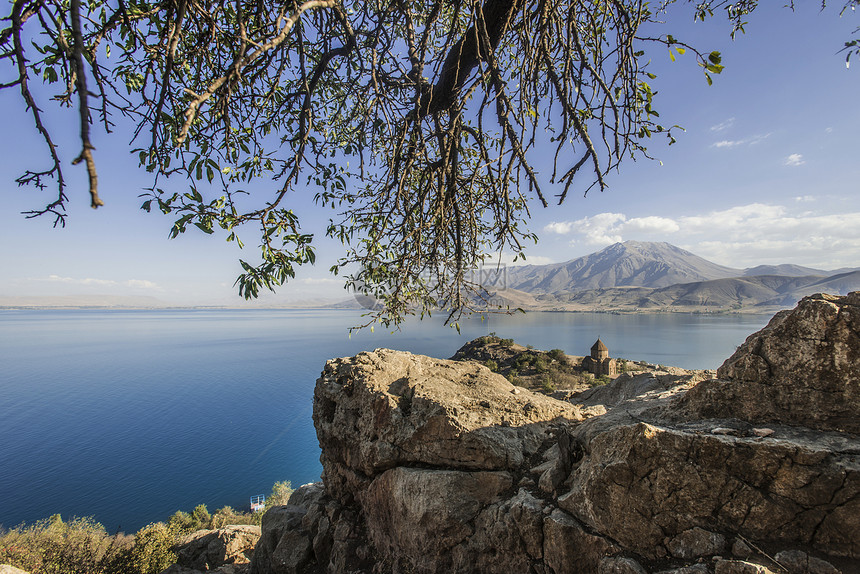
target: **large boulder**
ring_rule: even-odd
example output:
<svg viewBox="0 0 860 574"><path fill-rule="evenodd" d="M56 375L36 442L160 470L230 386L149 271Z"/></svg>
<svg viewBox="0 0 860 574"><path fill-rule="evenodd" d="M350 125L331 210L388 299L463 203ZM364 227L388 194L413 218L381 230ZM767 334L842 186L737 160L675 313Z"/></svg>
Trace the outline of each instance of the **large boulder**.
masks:
<svg viewBox="0 0 860 574"><path fill-rule="evenodd" d="M820 294L805 297L794 310L777 313L764 329L750 336L718 370L716 379L701 384L687 394L683 405L689 418L735 418L758 423L771 422L802 426L814 429L860 433L860 309L860 291L842 297Z"/></svg>
<svg viewBox="0 0 860 574"><path fill-rule="evenodd" d="M829 554L860 558L860 452L856 441L848 443L817 434L769 439L710 434L706 427L672 428L643 423L610 429L594 438L588 446L589 454L571 475L570 490L559 498L559 505L589 526L648 559L661 559L670 556L696 558L682 553L706 542L693 544L690 529L736 533L760 542L807 545ZM711 554L720 554L715 540Z"/></svg>
<svg viewBox="0 0 860 574"><path fill-rule="evenodd" d="M547 437L548 424L581 420L582 416L574 406L514 386L502 376L474 363L435 359L406 352L380 349L350 357L328 361L315 389L313 417L320 443L323 447L322 460L328 493L346 503L374 477L395 466L426 466L467 471L494 471L520 468L537 451Z"/></svg>

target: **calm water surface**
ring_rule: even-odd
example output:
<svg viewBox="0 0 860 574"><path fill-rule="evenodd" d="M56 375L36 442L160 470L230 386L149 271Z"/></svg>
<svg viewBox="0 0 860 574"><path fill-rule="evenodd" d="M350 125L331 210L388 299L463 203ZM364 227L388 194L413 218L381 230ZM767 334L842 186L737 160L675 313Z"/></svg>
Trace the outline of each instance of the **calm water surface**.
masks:
<svg viewBox="0 0 860 574"><path fill-rule="evenodd" d="M630 315L543 313L469 320L461 325L461 333L431 321L409 323L400 333L362 331L348 338L347 329L361 320L358 312L317 310L188 310L128 311L78 310L70 311L0 311L0 524L8 527L60 513L64 516L92 516L109 530L134 531L149 522L165 519L174 511L205 503L211 511L224 506L247 507L249 495L268 492L275 481L290 480L295 486L320 478L319 449L311 418L313 385L327 359L385 346L439 357L451 357L464 342L491 331L541 349L561 348L571 354L584 355L599 335L608 345L612 356L691 368L716 368L747 336L768 322L765 316Z"/></svg>

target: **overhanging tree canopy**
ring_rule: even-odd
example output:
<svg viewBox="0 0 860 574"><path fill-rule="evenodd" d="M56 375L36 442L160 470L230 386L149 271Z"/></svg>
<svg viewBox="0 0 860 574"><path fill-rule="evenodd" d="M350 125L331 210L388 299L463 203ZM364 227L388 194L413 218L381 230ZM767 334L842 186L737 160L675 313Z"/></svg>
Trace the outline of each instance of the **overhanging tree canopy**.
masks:
<svg viewBox="0 0 860 574"><path fill-rule="evenodd" d="M63 163L41 112L48 103L34 99L33 82L57 85L53 101L79 110L81 152L72 162L86 165L92 207L101 206L91 129L110 131L116 121L132 121L137 126L134 152L154 180L142 206L176 216L170 235L175 236L194 226L207 233L222 227L232 242L250 226L260 238L261 257L255 264L241 261L244 271L237 281L241 295L252 297L293 277L295 266L315 261L311 235L303 232L289 205L290 192L314 193L319 204L339 209L327 232L347 245L347 255L331 270L349 269L348 282L384 302L378 317L387 323L441 305L452 316L477 304L484 292L470 272L492 253L507 249L519 255L535 236L526 229L529 201L562 203L570 191L605 187L604 177L624 159L647 155L646 142L657 133L672 139L672 126L662 123L654 105L646 54L649 45L693 54L709 81L722 70L719 52L702 52L669 34L655 34L653 25L676 0L655 4L634 0L437 0L432 2L315 0L15 0L0 38L5 66L0 88L19 90L46 145L48 166L27 171L16 181L41 187L56 185L53 200L29 216L47 214L63 225L67 200ZM703 20L719 12L730 20L732 34L742 29L757 0L706 0L695 5L696 17ZM534 164L538 143L543 151L548 141L553 145L552 194L545 188ZM247 195L242 187L261 177L271 180L271 193ZM849 57L860 50L856 39L844 45ZM849 0L844 9L853 9L860 0Z"/></svg>

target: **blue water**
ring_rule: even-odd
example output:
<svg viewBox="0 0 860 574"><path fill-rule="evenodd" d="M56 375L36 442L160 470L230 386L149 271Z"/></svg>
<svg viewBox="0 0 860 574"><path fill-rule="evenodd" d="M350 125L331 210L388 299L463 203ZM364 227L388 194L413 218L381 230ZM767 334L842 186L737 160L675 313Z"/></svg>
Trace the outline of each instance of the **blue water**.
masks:
<svg viewBox="0 0 860 574"><path fill-rule="evenodd" d="M313 386L326 360L381 346L448 358L467 341L491 331L541 349L561 348L571 354L584 355L599 335L608 345L612 356L691 368L716 368L747 336L768 322L765 316L630 315L543 313L475 319L462 323L460 334L436 320L410 323L399 333L361 331L348 338L347 329L361 320L358 312L311 310L6 311L0 311L0 524L8 527L50 516L92 516L111 531L131 531L203 502L213 511L225 505L247 507L249 495L268 492L275 481L288 480L297 485L320 479L319 449L311 419Z"/></svg>

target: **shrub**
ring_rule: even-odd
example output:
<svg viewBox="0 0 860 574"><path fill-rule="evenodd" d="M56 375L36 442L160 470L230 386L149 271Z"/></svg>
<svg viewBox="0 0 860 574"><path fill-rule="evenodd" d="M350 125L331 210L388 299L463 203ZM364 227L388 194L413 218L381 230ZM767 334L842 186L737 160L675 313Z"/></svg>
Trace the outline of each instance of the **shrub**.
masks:
<svg viewBox="0 0 860 574"><path fill-rule="evenodd" d="M595 377L593 384L595 386L600 386L605 385L611 382L611 378L609 376L605 375L602 375Z"/></svg>
<svg viewBox="0 0 860 574"><path fill-rule="evenodd" d="M110 537L101 525L88 518L75 518L65 523L58 514L49 519L40 521L30 526L22 525L0 535L0 564L10 564L33 574L85 574L89 573L120 574L126 572L125 564L130 542L128 538L120 535Z"/></svg>
<svg viewBox="0 0 860 574"><path fill-rule="evenodd" d="M538 357L534 360L533 365L535 369L538 373L546 373L549 369L548 363L544 357Z"/></svg>
<svg viewBox="0 0 860 574"><path fill-rule="evenodd" d="M561 362L566 362L566 355L564 351L560 349L553 349L549 351L548 350L547 355L552 359Z"/></svg>
<svg viewBox="0 0 860 574"><path fill-rule="evenodd" d="M502 338L498 340L499 344L503 347L512 347L514 343L513 338L505 339L506 338Z"/></svg>
<svg viewBox="0 0 860 574"><path fill-rule="evenodd" d="M486 367L490 369L491 371L496 372L498 371L498 365L494 360L490 359L491 360L488 360L484 363Z"/></svg>
<svg viewBox="0 0 860 574"><path fill-rule="evenodd" d="M541 380L541 387L544 392L550 393L556 390L556 388L551 379L547 374Z"/></svg>
<svg viewBox="0 0 860 574"><path fill-rule="evenodd" d="M291 486L291 481L279 481L274 484L270 495L266 500L266 509L273 507L273 506L286 505L294 490Z"/></svg>
<svg viewBox="0 0 860 574"><path fill-rule="evenodd" d="M156 522L143 528L136 533L134 539L134 544L130 552L129 561L130 571L142 574L158 574L176 562L177 555L170 548L175 544L178 533L163 522Z"/></svg>

